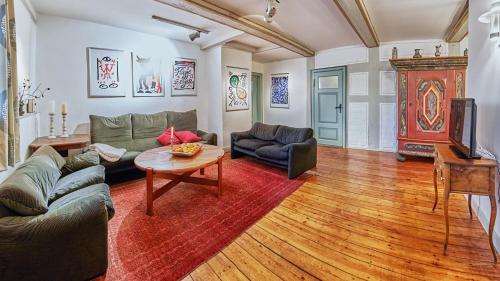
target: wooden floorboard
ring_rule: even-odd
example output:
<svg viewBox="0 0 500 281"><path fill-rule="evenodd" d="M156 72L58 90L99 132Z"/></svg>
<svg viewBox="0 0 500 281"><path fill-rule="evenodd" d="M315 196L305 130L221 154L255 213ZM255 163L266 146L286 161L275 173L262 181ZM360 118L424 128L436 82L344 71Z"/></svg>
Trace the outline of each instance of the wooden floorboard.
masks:
<svg viewBox="0 0 500 281"><path fill-rule="evenodd" d="M500 268L493 263L486 233L475 216L470 220L465 198L460 195L452 195L450 201L450 242L447 256L443 255L444 221L441 200L436 211L432 212L434 197L432 181L432 162L428 160L412 159L399 163L393 153L319 147L317 168L304 185L222 251L192 272L184 280L343 280L500 280ZM439 195L442 200L442 186Z"/></svg>

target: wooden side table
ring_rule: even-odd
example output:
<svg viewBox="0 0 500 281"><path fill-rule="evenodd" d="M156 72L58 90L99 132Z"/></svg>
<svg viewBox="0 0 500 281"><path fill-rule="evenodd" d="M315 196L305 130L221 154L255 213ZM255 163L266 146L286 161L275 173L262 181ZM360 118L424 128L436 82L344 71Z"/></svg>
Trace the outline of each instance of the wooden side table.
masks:
<svg viewBox="0 0 500 281"><path fill-rule="evenodd" d="M51 138L46 137L48 136L36 138L29 146L33 153L39 148L46 145L52 146L53 148L64 156L68 156L68 150L73 149L81 149L87 147L90 143L90 136L86 134L75 134L65 138L61 137Z"/></svg>
<svg viewBox="0 0 500 281"><path fill-rule="evenodd" d="M495 196L495 190L497 170L497 161L484 159L473 160L460 158L453 150L451 144L435 144L435 151L434 176L435 201L433 209L434 212L438 199L437 186L438 174L444 185L444 203L445 231L444 254L446 254L448 244L449 230L448 201L450 193L457 193L468 194L469 202L469 212L472 220L471 199L471 195L481 195L489 197L491 205L491 214L489 226L489 242L495 264L497 261L496 252L493 243L493 233L497 210L497 206Z"/></svg>

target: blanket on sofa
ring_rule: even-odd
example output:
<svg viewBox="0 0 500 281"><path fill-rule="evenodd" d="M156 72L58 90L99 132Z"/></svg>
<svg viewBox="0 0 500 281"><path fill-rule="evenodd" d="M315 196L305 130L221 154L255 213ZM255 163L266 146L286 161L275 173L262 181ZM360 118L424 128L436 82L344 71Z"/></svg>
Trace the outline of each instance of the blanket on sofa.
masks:
<svg viewBox="0 0 500 281"><path fill-rule="evenodd" d="M119 160L126 153L126 149L122 148L116 148L112 146L105 144L100 143L97 143L90 145L89 149L97 152L101 158L107 161L111 162L115 162Z"/></svg>

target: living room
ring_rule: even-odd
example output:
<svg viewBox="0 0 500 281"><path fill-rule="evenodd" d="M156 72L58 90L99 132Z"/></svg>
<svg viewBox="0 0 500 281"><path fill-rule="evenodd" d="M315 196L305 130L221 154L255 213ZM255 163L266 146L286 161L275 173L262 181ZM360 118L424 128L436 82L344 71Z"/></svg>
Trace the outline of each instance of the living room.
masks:
<svg viewBox="0 0 500 281"><path fill-rule="evenodd" d="M495 224L498 198L499 117L500 1L492 0L401 1L397 0L255 0L249 1L209 0L1 0L3 40L0 104L0 280L336 280L359 279L392 280L500 280L496 256L500 241L500 226Z"/></svg>

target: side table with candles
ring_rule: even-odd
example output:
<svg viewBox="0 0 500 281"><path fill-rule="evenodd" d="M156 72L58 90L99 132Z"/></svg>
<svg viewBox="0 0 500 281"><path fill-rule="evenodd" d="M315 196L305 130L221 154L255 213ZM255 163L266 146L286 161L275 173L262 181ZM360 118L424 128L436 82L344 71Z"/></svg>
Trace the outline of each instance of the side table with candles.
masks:
<svg viewBox="0 0 500 281"><path fill-rule="evenodd" d="M62 137L58 136L54 138L49 138L48 136L36 138L29 146L33 153L39 148L45 145L51 146L63 156L67 156L70 149L81 149L87 147L90 143L90 136L87 134L74 134L67 137Z"/></svg>

